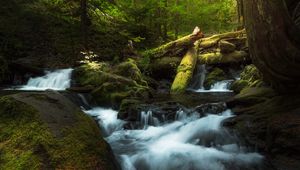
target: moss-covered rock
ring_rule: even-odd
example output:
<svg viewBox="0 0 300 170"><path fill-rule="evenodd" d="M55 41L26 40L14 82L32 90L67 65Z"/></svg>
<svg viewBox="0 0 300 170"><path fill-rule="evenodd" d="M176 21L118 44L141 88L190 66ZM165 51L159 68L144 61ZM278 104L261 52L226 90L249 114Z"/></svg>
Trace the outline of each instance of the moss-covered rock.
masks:
<svg viewBox="0 0 300 170"><path fill-rule="evenodd" d="M125 77L126 77L133 80L137 82L138 84L147 86L147 82L143 79L143 76L140 70L137 65L136 61L132 59L129 59L125 62L121 63L115 67L113 68L112 73Z"/></svg>
<svg viewBox="0 0 300 170"><path fill-rule="evenodd" d="M259 71L255 66L251 64L251 65L246 66L242 72L240 76L241 76L240 80L237 80L231 84L230 89L237 93L238 93L244 89L244 88L249 87L262 87L263 85L262 77L260 72Z"/></svg>
<svg viewBox="0 0 300 170"><path fill-rule="evenodd" d="M108 76L107 77L104 73L108 71L109 71L109 64L105 63L104 63L89 62L83 65L82 65L74 70L73 74L73 78L80 86L84 86L91 85L96 87L100 85L104 82L105 82Z"/></svg>
<svg viewBox="0 0 300 170"><path fill-rule="evenodd" d="M147 83L144 79L142 74L133 60L129 60L113 67L109 67L109 65L104 63L88 63L79 67L78 69L75 69L74 77L77 83L81 86L93 86L91 93L97 103L101 105L107 105L112 106L117 108L123 99L130 97L137 97L148 98L150 95L150 91Z"/></svg>
<svg viewBox="0 0 300 170"><path fill-rule="evenodd" d="M214 84L219 81L226 80L226 73L221 69L216 67L216 68L213 69L207 76L204 82L204 88L206 89L210 89L210 87Z"/></svg>
<svg viewBox="0 0 300 170"><path fill-rule="evenodd" d="M46 94L38 93L21 93L14 95L0 98L0 140L1 160L0 169L114 169L118 168L116 164L112 153L109 146L101 136L100 130L94 120L85 114L65 97L55 92L47 92Z"/></svg>
<svg viewBox="0 0 300 170"><path fill-rule="evenodd" d="M234 91L235 93L239 93L241 91L245 88L248 87L249 84L247 80L238 80L234 81L230 86L230 89Z"/></svg>

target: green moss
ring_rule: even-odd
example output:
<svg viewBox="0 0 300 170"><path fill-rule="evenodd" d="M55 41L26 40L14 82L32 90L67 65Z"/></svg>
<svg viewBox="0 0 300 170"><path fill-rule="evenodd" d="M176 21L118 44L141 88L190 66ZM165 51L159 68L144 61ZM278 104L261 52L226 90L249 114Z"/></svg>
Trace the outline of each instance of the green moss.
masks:
<svg viewBox="0 0 300 170"><path fill-rule="evenodd" d="M241 74L241 79L234 82L232 84L230 88L232 90L237 93L241 92L241 91L247 87L261 87L264 85L262 80L262 76L258 69L252 64L245 67Z"/></svg>
<svg viewBox="0 0 300 170"><path fill-rule="evenodd" d="M0 169L45 169L49 168L52 169L56 168L61 169L93 169L97 168L114 169L109 156L110 155L107 143L101 138L99 130L95 122L89 117L81 112L74 113L74 115L78 121L71 126L66 127L63 131L62 137L58 138L52 133L45 123L41 122L39 113L31 106L15 100L11 97L2 97L0 100L0 143L1 156L0 161Z"/></svg>
<svg viewBox="0 0 300 170"><path fill-rule="evenodd" d="M248 55L246 52L242 51L236 51L229 53L223 54L218 51L212 53L200 54L198 57L199 63L204 64L219 64L236 63L240 63L244 61L245 61L248 56Z"/></svg>
<svg viewBox="0 0 300 170"><path fill-rule="evenodd" d="M196 50L191 48L183 58L180 64L177 69L177 74L175 78L171 87L171 92L174 93L184 93L190 82L192 78L195 66L197 61L196 54Z"/></svg>
<svg viewBox="0 0 300 170"><path fill-rule="evenodd" d="M149 93L148 83L145 81L141 72L137 66L135 61L131 59L127 61L119 64L112 68L110 68L108 64L102 63L88 63L83 65L76 69L74 75L76 82L83 86L93 86L92 95L99 104L104 105L116 105L120 104L122 99L129 97L139 97L148 98L150 91Z"/></svg>
<svg viewBox="0 0 300 170"><path fill-rule="evenodd" d="M210 87L214 84L219 81L226 80L226 75L224 71L222 69L218 68L214 68L207 76L205 80L204 85L205 89L210 89Z"/></svg>
<svg viewBox="0 0 300 170"><path fill-rule="evenodd" d="M128 61L121 63L114 68L113 69L112 73L129 78L135 81L139 84L141 85L148 86L146 81L144 80L141 72L137 65L136 61L135 61L132 59L128 59Z"/></svg>
<svg viewBox="0 0 300 170"><path fill-rule="evenodd" d="M238 93L245 88L249 86L249 85L248 81L244 80L238 80L234 81L230 86L230 89L234 91L236 93Z"/></svg>
<svg viewBox="0 0 300 170"><path fill-rule="evenodd" d="M79 67L74 70L74 75L75 81L79 84L83 86L91 85L94 86L98 86L105 82L109 77L109 75L108 74L104 74L109 70L109 64L105 63L104 63L89 62Z"/></svg>

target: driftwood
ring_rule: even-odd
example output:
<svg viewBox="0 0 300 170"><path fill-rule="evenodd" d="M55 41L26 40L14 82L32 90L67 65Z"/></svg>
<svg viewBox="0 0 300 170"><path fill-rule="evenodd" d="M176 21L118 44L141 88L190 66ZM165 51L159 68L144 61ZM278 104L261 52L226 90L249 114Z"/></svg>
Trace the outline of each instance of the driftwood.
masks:
<svg viewBox="0 0 300 170"><path fill-rule="evenodd" d="M216 46L220 40L233 38L242 37L244 36L245 32L245 30L240 30L242 31L231 32L220 34L214 35L210 37L204 38L201 39L196 42L196 47L197 49L204 48L208 48Z"/></svg>
<svg viewBox="0 0 300 170"><path fill-rule="evenodd" d="M193 32L193 33L177 40L173 41L154 49L146 51L146 52L144 55L150 56L148 57L153 58L170 57L174 57L178 56L182 57L186 52L189 48L193 47L195 42L200 39L204 37L203 33L201 31L198 27L196 27Z"/></svg>
<svg viewBox="0 0 300 170"><path fill-rule="evenodd" d="M171 93L184 93L192 78L195 66L197 62L197 54L195 48L190 48L186 54L183 58L177 70L177 74L172 85L171 89Z"/></svg>

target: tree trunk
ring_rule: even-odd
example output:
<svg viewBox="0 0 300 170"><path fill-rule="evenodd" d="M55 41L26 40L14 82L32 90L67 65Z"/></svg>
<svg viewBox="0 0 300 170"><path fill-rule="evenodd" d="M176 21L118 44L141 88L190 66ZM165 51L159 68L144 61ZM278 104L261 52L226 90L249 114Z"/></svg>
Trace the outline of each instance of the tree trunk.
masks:
<svg viewBox="0 0 300 170"><path fill-rule="evenodd" d="M82 31L83 45L86 50L88 47L88 22L87 5L87 0L82 0L79 2L81 2L80 6L81 10L81 29Z"/></svg>
<svg viewBox="0 0 300 170"><path fill-rule="evenodd" d="M300 84L300 31L297 27L291 16L284 0L244 0L244 10L245 24L248 36L249 48L253 62L263 74L264 80L270 84L278 91L283 92L299 90ZM291 1L300 2L297 0L288 0Z"/></svg>

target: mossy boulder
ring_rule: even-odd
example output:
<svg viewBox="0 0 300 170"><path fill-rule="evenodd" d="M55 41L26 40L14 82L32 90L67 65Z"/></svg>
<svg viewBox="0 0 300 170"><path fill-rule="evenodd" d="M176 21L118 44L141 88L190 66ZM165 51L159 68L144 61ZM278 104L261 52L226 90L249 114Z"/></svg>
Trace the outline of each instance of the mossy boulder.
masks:
<svg viewBox="0 0 300 170"><path fill-rule="evenodd" d="M217 67L213 69L207 76L204 82L204 88L206 89L210 89L212 85L219 81L225 80L227 79L226 77L226 73L221 69Z"/></svg>
<svg viewBox="0 0 300 170"><path fill-rule="evenodd" d="M143 76L140 70L137 65L136 61L132 59L129 59L125 62L121 63L112 69L112 73L125 77L129 78L137 82L138 84L147 86L147 82L143 79Z"/></svg>
<svg viewBox="0 0 300 170"><path fill-rule="evenodd" d="M101 136L101 133L96 123L92 118L85 114L65 97L56 92L48 92L44 93L21 93L0 98L0 140L1 160L0 169L119 169L109 146Z"/></svg>
<svg viewBox="0 0 300 170"><path fill-rule="evenodd" d="M119 64L114 67L110 67L107 63L88 63L81 66L77 69L75 69L75 80L80 86L91 87L91 93L97 103L101 105L112 106L117 109L122 100L128 97L135 97L148 98L151 94L148 84L144 79L134 60L130 60Z"/></svg>
<svg viewBox="0 0 300 170"><path fill-rule="evenodd" d="M89 62L83 65L82 65L74 70L73 74L73 78L78 85L82 86L86 86L90 85L96 87L100 85L105 82L108 78L109 76L103 74L110 70L110 67L108 63L100 62L101 63L95 62Z"/></svg>
<svg viewBox="0 0 300 170"><path fill-rule="evenodd" d="M245 67L241 74L241 78L232 83L232 84L230 87L230 89L237 93L241 92L241 91L247 87L262 87L263 85L262 76L258 69L252 64Z"/></svg>

